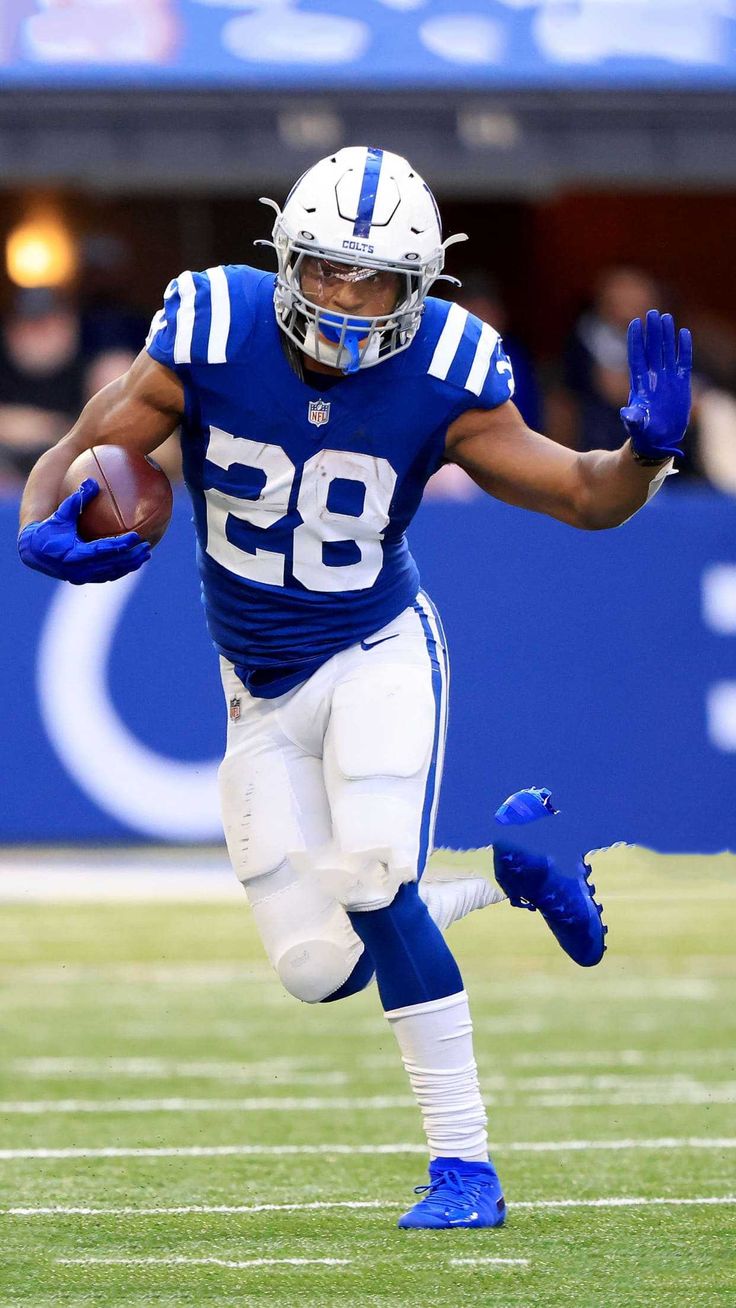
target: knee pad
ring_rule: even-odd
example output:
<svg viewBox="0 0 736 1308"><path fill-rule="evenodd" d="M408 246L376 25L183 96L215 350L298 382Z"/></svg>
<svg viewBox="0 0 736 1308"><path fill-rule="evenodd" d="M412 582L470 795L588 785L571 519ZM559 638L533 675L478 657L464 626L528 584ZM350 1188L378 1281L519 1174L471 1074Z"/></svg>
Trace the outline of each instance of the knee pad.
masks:
<svg viewBox="0 0 736 1308"><path fill-rule="evenodd" d="M363 945L355 933L345 912L314 878L298 873L287 863L276 872L247 882L246 890L258 930L270 961L288 992L304 1002L316 1003L321 1001L346 982L363 952Z"/></svg>
<svg viewBox="0 0 736 1308"><path fill-rule="evenodd" d="M329 1003L349 997L365 989L373 980L375 976L375 969L373 960L367 949L365 949L346 981L336 990L325 996L322 1002Z"/></svg>
<svg viewBox="0 0 736 1308"><path fill-rule="evenodd" d="M283 986L291 995L305 1003L320 1003L341 987L354 969L347 957L344 949L332 941L323 939L301 940L288 947L276 962L276 969Z"/></svg>

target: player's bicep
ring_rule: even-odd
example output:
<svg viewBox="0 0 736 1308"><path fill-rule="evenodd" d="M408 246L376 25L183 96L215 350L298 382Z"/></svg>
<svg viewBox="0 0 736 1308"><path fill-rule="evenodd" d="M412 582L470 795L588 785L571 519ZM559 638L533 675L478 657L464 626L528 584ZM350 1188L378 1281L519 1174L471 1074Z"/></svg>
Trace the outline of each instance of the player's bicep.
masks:
<svg viewBox="0 0 736 1308"><path fill-rule="evenodd" d="M505 502L544 513L577 526L579 518L580 472L577 454L527 427L513 402L508 401L491 410L473 410L463 413L449 428L447 440L447 459L458 464L484 491Z"/></svg>
<svg viewBox="0 0 736 1308"><path fill-rule="evenodd" d="M153 452L167 439L178 426L184 411L184 388L181 379L172 371L156 361L144 350L136 358L128 371L98 392L87 404L74 427L65 439L73 448L82 450L96 444L117 444L145 454Z"/></svg>

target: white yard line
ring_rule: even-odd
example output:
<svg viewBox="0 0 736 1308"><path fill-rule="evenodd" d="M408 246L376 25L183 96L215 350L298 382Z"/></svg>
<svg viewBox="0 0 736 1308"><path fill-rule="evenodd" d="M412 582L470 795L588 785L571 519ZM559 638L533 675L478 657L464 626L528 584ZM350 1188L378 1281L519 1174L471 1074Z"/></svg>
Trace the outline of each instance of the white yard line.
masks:
<svg viewBox="0 0 736 1308"><path fill-rule="evenodd" d="M241 1061L190 1060L182 1061L158 1057L107 1057L42 1056L12 1059L8 1065L15 1075L32 1079L69 1078L104 1081L112 1077L132 1079L198 1079L248 1084L281 1081L282 1086L315 1085L323 1087L345 1085L352 1079L361 1080L361 1073L318 1067L319 1059L277 1059L251 1064ZM581 1091L591 1093L603 1090L647 1096L680 1089L685 1093L702 1094L713 1088L736 1092L736 1083L713 1083L694 1078L685 1071L620 1073L614 1071L603 1074L579 1072L529 1077L495 1072L482 1077L483 1088L488 1091L512 1089L515 1094L533 1092ZM731 1053L731 1062L736 1064L736 1054Z"/></svg>
<svg viewBox="0 0 736 1308"><path fill-rule="evenodd" d="M95 983L108 985L123 984L127 987L138 984L148 986L155 984L180 986L247 984L276 986L272 969L258 963L222 962L197 962L165 963L151 961L147 962L75 963L0 965L0 982L16 986L22 985L57 986Z"/></svg>
<svg viewBox="0 0 736 1308"><path fill-rule="evenodd" d="M451 1258L449 1261L451 1266L474 1266L481 1265L486 1266L490 1265L505 1266L528 1266L530 1260L522 1258L478 1257L467 1257L465 1258Z"/></svg>
<svg viewBox="0 0 736 1308"><path fill-rule="evenodd" d="M200 1258L183 1256L159 1257L112 1257L90 1256L77 1258L59 1258L55 1260L57 1265L74 1266L100 1265L107 1266L214 1266L231 1269L243 1269L283 1265L301 1267L310 1265L341 1266L350 1265L352 1260L339 1258L304 1258L296 1257L274 1258L259 1258L240 1260L231 1260L214 1257L204 1257Z"/></svg>
<svg viewBox="0 0 736 1308"><path fill-rule="evenodd" d="M658 1050L631 1048L619 1050L565 1050L530 1052L516 1052L504 1057L504 1062L508 1065L525 1068L566 1067L576 1068L589 1067L656 1067L663 1064L667 1066L683 1064L691 1067L694 1061L700 1063L724 1063L732 1067L736 1066L736 1051L732 1048ZM396 1061L384 1055L387 1065ZM480 1066L484 1059L479 1059Z"/></svg>
<svg viewBox="0 0 736 1308"><path fill-rule="evenodd" d="M122 1098L110 1100L64 1099L38 1099L0 1102L0 1115L189 1113L194 1112L247 1112L380 1111L415 1107L415 1100L407 1095L377 1096L363 1097L294 1096L231 1098L166 1097L158 1098ZM736 1082L708 1084L674 1080L659 1083L635 1085L617 1092L527 1094L523 1106L556 1109L579 1107L647 1106L705 1104L728 1104L736 1102ZM509 1083L506 1096L491 1093L484 1096L488 1104L497 1104L512 1100L518 1105L522 1089Z"/></svg>
<svg viewBox="0 0 736 1308"><path fill-rule="evenodd" d="M706 1001L718 996L720 985L729 983L730 977L675 976L669 975L633 976L605 978L605 987L601 992L607 1002L614 1000L627 1002L641 1000L652 1001L681 1000ZM574 983L565 976L547 977L541 974L513 977L514 996L550 1002L568 997L572 1000L580 993ZM484 979L473 984L473 995L497 996L498 991L497 983ZM474 1025L483 1025L482 1015Z"/></svg>
<svg viewBox="0 0 736 1308"><path fill-rule="evenodd" d="M619 1208L649 1206L736 1206L736 1194L725 1196L677 1197L605 1197L593 1199L573 1199L526 1201L516 1201L511 1205L515 1208L532 1209L599 1208Z"/></svg>
<svg viewBox="0 0 736 1308"><path fill-rule="evenodd" d="M360 1210L373 1210L397 1207L397 1203L379 1200L357 1201L314 1201L303 1203L294 1203L242 1205L187 1205L163 1207L136 1207L104 1208L77 1206L15 1207L0 1209L0 1216L26 1217L45 1216L172 1216L201 1214L222 1215L255 1214L269 1212L311 1211L341 1209Z"/></svg>
<svg viewBox="0 0 736 1308"><path fill-rule="evenodd" d="M357 1210L379 1210L401 1208L402 1199L392 1201L382 1200L356 1201L315 1201L303 1203L279 1203L248 1205L186 1205L166 1207L89 1207L54 1205L42 1207L20 1207L0 1208L0 1216L21 1217L61 1216L136 1217L198 1215L245 1215L269 1212L306 1212L338 1209ZM562 1199L527 1201L512 1201L511 1208L518 1209L622 1208L656 1206L736 1206L736 1195L690 1197L644 1196L604 1197L585 1199Z"/></svg>
<svg viewBox="0 0 736 1308"><path fill-rule="evenodd" d="M123 1158L155 1159L180 1158L360 1155L426 1155L426 1146L420 1143L400 1142L399 1143L359 1144L336 1143L269 1145L240 1144L208 1146L52 1148L0 1149L0 1161L27 1160L59 1160ZM736 1137L660 1137L656 1138L636 1138L515 1142L491 1142L489 1147L492 1153L540 1153L648 1150L736 1150Z"/></svg>
<svg viewBox="0 0 736 1308"><path fill-rule="evenodd" d="M679 1105L716 1104L736 1104L736 1087L732 1084L707 1086L677 1086L637 1090L606 1095L566 1094L531 1094L524 1102L524 1106L548 1109L564 1109L572 1107L609 1107L624 1106L647 1107ZM486 1096L488 1102L493 1103L493 1097Z"/></svg>
<svg viewBox="0 0 736 1308"><path fill-rule="evenodd" d="M83 1114L220 1112L231 1111L246 1112L369 1111L415 1107L415 1100L409 1095L386 1096L333 1098L329 1097L298 1097L204 1098L176 1097L149 1099L84 1100L78 1099L10 1101L0 1102L0 1114L45 1115L54 1113L67 1114L74 1113Z"/></svg>
<svg viewBox="0 0 736 1308"><path fill-rule="evenodd" d="M296 1145L225 1145L221 1146L123 1147L36 1149L0 1149L0 1161L23 1160L57 1160L123 1158L157 1159L176 1158L315 1156L344 1155L389 1155L398 1154L427 1156L427 1148L424 1144L410 1143L367 1145L338 1144Z"/></svg>
<svg viewBox="0 0 736 1308"><path fill-rule="evenodd" d="M311 1069L303 1071L276 1061L273 1065L191 1061L179 1063L167 1059L121 1058L98 1059L86 1058L43 1058L12 1060L8 1067L18 1076L34 1080L67 1079L106 1081L111 1078L135 1080L197 1080L268 1086L275 1089L274 1082L285 1086L346 1086L352 1078L348 1071Z"/></svg>
<svg viewBox="0 0 736 1308"><path fill-rule="evenodd" d="M503 1059L504 1065L511 1068L532 1069L564 1068L579 1069L590 1067L647 1069L650 1074L664 1073L664 1069L682 1065L686 1075L696 1061L699 1066L716 1063L736 1068L736 1051L732 1048L686 1049L659 1050L631 1048L620 1050L550 1050L506 1052ZM354 1068L379 1071L396 1067L396 1058L391 1052L362 1055L352 1061ZM485 1068L495 1075L498 1062L497 1056L480 1052L476 1059L485 1084ZM676 1069L671 1075L681 1075Z"/></svg>

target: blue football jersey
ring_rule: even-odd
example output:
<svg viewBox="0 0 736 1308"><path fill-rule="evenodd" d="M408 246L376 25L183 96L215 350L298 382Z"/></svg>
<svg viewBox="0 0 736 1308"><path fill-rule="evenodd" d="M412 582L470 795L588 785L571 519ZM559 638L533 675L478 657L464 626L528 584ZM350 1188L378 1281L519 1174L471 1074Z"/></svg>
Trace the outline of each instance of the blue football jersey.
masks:
<svg viewBox="0 0 736 1308"><path fill-rule="evenodd" d="M186 411L181 426L184 475L193 503L203 598L211 638L253 694L273 698L305 679L325 660L384 626L415 600L420 580L404 535L428 479L442 463L448 426L466 409L496 407L513 395L513 373L497 332L456 305L429 297L417 334L408 349L352 376L304 381L295 372L284 349L273 306L275 275L235 265L183 273L168 285L162 310L154 317L147 342L149 355L182 377Z"/></svg>

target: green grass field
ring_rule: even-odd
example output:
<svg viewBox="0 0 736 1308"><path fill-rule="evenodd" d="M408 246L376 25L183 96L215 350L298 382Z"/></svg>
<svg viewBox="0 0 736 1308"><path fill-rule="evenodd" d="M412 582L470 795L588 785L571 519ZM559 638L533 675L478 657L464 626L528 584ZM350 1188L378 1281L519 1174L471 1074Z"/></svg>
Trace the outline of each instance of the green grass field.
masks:
<svg viewBox="0 0 736 1308"><path fill-rule="evenodd" d="M421 1130L374 988L342 1005L307 1008L281 994L262 957L248 911L228 904L68 904L2 906L2 1014L0 1303L2 1307L208 1305L389 1306L603 1308L709 1308L736 1303L736 962L736 859L664 859L640 852L613 851L596 860L596 880L606 905L610 950L600 968L584 973L563 956L539 918L504 905L476 914L450 933L473 1002L477 1053L489 1110L494 1159L505 1183L510 1219L503 1231L400 1233L394 1222L426 1175Z"/></svg>

